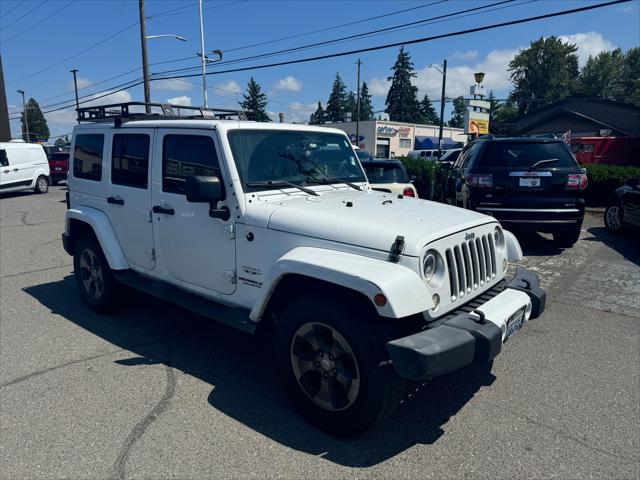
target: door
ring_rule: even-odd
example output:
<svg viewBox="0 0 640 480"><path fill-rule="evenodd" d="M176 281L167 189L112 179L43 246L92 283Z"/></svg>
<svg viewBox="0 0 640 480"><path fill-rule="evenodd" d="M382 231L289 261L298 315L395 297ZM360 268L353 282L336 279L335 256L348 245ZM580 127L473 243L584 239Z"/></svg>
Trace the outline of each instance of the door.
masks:
<svg viewBox="0 0 640 480"><path fill-rule="evenodd" d="M155 267L155 259L151 209L151 197L149 163L152 135L147 131L127 128L125 133L114 133L111 138L111 158L110 179L107 198L109 217L119 242L128 261L132 266L149 270Z"/></svg>
<svg viewBox="0 0 640 480"><path fill-rule="evenodd" d="M32 175L29 175L29 159L29 152L27 148L6 148L1 156L2 166L0 170L0 188L4 191L29 187L33 180Z"/></svg>
<svg viewBox="0 0 640 480"><path fill-rule="evenodd" d="M640 183L635 185L632 190L629 190L623 193L623 218L624 222L640 227Z"/></svg>
<svg viewBox="0 0 640 480"><path fill-rule="evenodd" d="M221 167L219 149L215 130L159 129L156 139L156 159L152 196L154 231L158 255L171 280L226 294L234 293L236 286L235 264L234 215L227 221L210 217L208 204L187 202L185 192L186 177L190 175L218 175L225 188L228 184L226 172ZM229 203L229 208L234 212L235 206ZM226 203L218 202L218 209Z"/></svg>
<svg viewBox="0 0 640 480"><path fill-rule="evenodd" d="M0 190L4 190L8 189L13 182L14 176L13 167L9 163L7 151L4 149L0 149Z"/></svg>

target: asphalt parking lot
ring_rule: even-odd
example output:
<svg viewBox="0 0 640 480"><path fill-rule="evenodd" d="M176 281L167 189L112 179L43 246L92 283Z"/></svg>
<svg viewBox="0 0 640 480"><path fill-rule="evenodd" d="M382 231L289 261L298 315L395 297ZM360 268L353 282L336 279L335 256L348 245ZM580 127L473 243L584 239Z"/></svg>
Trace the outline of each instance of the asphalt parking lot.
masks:
<svg viewBox="0 0 640 480"><path fill-rule="evenodd" d="M267 342L218 325L166 303L140 295L127 299L119 312L110 316L95 315L81 301L72 276L72 261L60 244L64 213L64 187L53 187L48 195L16 194L0 196L0 476L7 479L36 478L430 478L637 478L640 465L640 250L637 238L609 235L598 215L587 215L579 244L568 250L557 249L547 237L532 235L520 238L527 256L522 263L538 272L548 293L547 311L512 338L495 361L492 379L479 385L462 372L429 382L407 397L390 422L350 441L331 438L308 425L294 412L278 385Z"/></svg>

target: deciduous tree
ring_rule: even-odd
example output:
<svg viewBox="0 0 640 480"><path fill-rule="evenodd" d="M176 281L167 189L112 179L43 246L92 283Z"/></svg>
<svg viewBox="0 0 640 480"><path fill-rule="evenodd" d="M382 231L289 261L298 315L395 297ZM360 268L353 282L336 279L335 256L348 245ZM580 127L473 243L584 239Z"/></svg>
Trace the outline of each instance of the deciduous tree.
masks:
<svg viewBox="0 0 640 480"><path fill-rule="evenodd" d="M449 122L450 127L460 128L464 128L464 116L466 111L466 107L463 96L459 96L453 100L453 109L452 116Z"/></svg>

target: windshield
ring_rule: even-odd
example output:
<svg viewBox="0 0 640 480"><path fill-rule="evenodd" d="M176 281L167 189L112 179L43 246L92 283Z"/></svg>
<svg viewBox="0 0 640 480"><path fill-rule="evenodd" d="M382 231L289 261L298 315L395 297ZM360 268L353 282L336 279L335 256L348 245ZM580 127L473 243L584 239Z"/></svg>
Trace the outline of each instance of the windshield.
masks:
<svg viewBox="0 0 640 480"><path fill-rule="evenodd" d="M477 166L480 168L493 167L524 168L528 168L538 162L545 160L555 160L552 162L545 162L539 166L545 169L564 167L576 167L578 166L565 144L560 142L543 143L529 142L487 142Z"/></svg>
<svg viewBox="0 0 640 480"><path fill-rule="evenodd" d="M368 151L362 150L356 150L356 153L359 159L364 160L368 160L372 159L372 155Z"/></svg>
<svg viewBox="0 0 640 480"><path fill-rule="evenodd" d="M408 183L405 173L401 166L396 164L384 164L376 163L370 164L364 163L363 165L370 183L375 184L398 183Z"/></svg>
<svg viewBox="0 0 640 480"><path fill-rule="evenodd" d="M339 134L301 131L259 130L243 130L229 131L228 137L232 152L245 191L258 191L269 187L280 188L283 181L298 185L317 184L318 180L335 179L336 184L341 180L352 182L365 182L366 178L347 138ZM275 185L267 185L271 181Z"/></svg>

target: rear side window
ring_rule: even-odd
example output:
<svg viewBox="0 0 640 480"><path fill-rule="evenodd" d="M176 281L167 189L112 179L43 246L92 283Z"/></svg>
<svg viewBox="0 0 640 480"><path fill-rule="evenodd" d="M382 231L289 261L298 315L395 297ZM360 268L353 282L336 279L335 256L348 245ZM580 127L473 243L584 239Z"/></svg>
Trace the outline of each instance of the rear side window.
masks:
<svg viewBox="0 0 640 480"><path fill-rule="evenodd" d="M565 144L560 142L546 143L526 142L487 142L477 166L480 168L503 167L510 168L528 168L540 161L545 160L555 160L544 164L540 168L549 168L576 167L578 166Z"/></svg>
<svg viewBox="0 0 640 480"><path fill-rule="evenodd" d="M81 134L76 136L73 157L73 171L74 177L97 181L101 181L102 169L102 162L104 142L104 134Z"/></svg>
<svg viewBox="0 0 640 480"><path fill-rule="evenodd" d="M165 135L163 142L163 167L162 188L164 192L180 194L185 194L186 177L192 175L202 175L206 176L219 175L220 171L218 159L212 138L208 136L192 135Z"/></svg>
<svg viewBox="0 0 640 480"><path fill-rule="evenodd" d="M113 138L111 181L114 184L146 189L148 186L148 166L150 137L145 134L115 134Z"/></svg>
<svg viewBox="0 0 640 480"><path fill-rule="evenodd" d="M8 166L8 158L6 152L6 150L2 149L0 151L0 166Z"/></svg>

